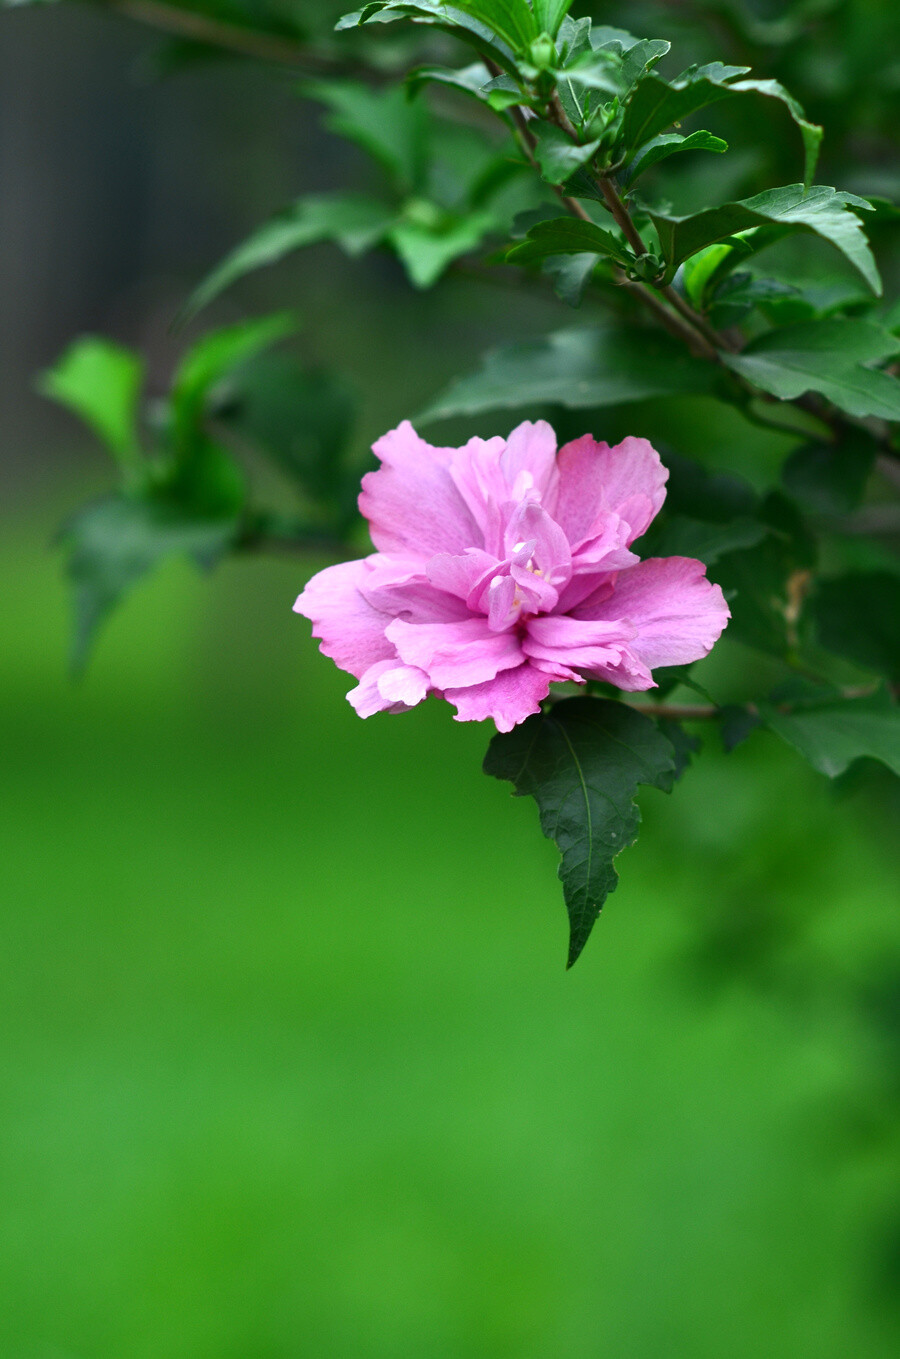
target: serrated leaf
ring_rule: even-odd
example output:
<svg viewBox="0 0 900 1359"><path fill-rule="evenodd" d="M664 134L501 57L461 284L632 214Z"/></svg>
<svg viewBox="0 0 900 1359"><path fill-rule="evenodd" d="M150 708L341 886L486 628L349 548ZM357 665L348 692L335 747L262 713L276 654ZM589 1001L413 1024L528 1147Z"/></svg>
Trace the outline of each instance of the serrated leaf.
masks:
<svg viewBox="0 0 900 1359"><path fill-rule="evenodd" d="M524 264L536 262L551 256L585 253L609 255L620 264L628 265L633 259L625 244L612 233L591 223L570 217L558 217L548 220L542 220L529 228L525 241L513 247L507 252L506 259L512 263Z"/></svg>
<svg viewBox="0 0 900 1359"><path fill-rule="evenodd" d="M438 0L375 0L361 8L340 18L335 27L338 32L370 22L389 23L404 19L440 28L469 43L481 54L489 57L507 71L514 72L516 68L515 57L516 44L507 42L497 34L494 28L474 11L462 5L441 4Z"/></svg>
<svg viewBox="0 0 900 1359"><path fill-rule="evenodd" d="M137 428L137 408L144 377L144 361L130 350L100 337L86 336L74 341L53 366L42 374L38 382L38 390L45 396L59 402L77 415L100 436L120 462L132 467L140 452Z"/></svg>
<svg viewBox="0 0 900 1359"><path fill-rule="evenodd" d="M867 698L833 700L787 712L780 712L772 703L759 704L760 715L765 724L801 753L818 771L832 778L842 775L857 759L865 757L876 759L900 775L900 710L883 694Z"/></svg>
<svg viewBox="0 0 900 1359"><path fill-rule="evenodd" d="M553 124L541 123L535 126L538 137L535 149L535 155L545 181L554 185L560 185L580 168L590 162L600 145L599 139L583 144L574 143L567 133Z"/></svg>
<svg viewBox="0 0 900 1359"><path fill-rule="evenodd" d="M855 573L819 582L810 606L819 641L826 649L884 677L893 683L900 683L900 576L885 571Z"/></svg>
<svg viewBox="0 0 900 1359"><path fill-rule="evenodd" d="M350 256L359 256L382 239L396 218L396 209L367 195L341 192L303 197L267 222L232 251L197 287L179 314L180 324L189 319L240 278L257 269L275 264L300 248L326 240L334 241Z"/></svg>
<svg viewBox="0 0 900 1359"><path fill-rule="evenodd" d="M623 183L629 187L647 169L674 154L688 151L701 150L717 153L724 153L728 148L728 143L705 130L699 130L687 136L676 134L662 134L652 139L639 148L630 162L623 172Z"/></svg>
<svg viewBox="0 0 900 1359"><path fill-rule="evenodd" d="M656 332L608 328L559 331L543 338L499 349L486 355L479 371L457 380L418 418L424 422L535 403L551 403L574 409L610 406L662 396L711 392L715 379L714 366L686 354L678 342Z"/></svg>
<svg viewBox="0 0 900 1359"><path fill-rule="evenodd" d="M206 566L228 547L236 532L236 519L206 520L191 517L178 507L161 501L117 495L90 504L64 524L59 537L68 554L66 570L73 590L75 617L72 654L73 667L81 670L100 624L131 587L169 556L187 556Z"/></svg>
<svg viewBox="0 0 900 1359"><path fill-rule="evenodd" d="M649 719L624 703L599 699L569 699L492 739L484 764L486 774L513 782L516 796L532 795L538 804L542 831L558 845L562 858L559 872L569 916L570 936L567 966L572 966L583 949L606 898L619 882L612 860L636 839L641 816L634 801L639 784L669 788L677 768L672 744Z"/></svg>
<svg viewBox="0 0 900 1359"><path fill-rule="evenodd" d="M715 62L702 67L692 67L668 82L652 71L638 85L626 111L623 127L623 138L626 146L633 150L691 114L715 102L740 94L757 94L776 99L784 104L800 131L804 147L805 163L804 183L809 186L814 175L823 129L805 119L801 105L775 80L736 80L751 68L728 66Z"/></svg>
<svg viewBox="0 0 900 1359"><path fill-rule="evenodd" d="M729 203L688 216L678 217L651 211L650 216L659 237L661 248L672 272L685 260L704 248L755 226L766 225L765 244L797 231L814 233L836 247L862 276L875 295L881 294L881 281L859 217L850 208L867 209L869 202L854 195L818 185L806 191L800 183L769 190L748 199Z"/></svg>
<svg viewBox="0 0 900 1359"><path fill-rule="evenodd" d="M739 354L723 353L721 361L754 385L782 399L791 400L813 390L855 417L875 416L887 420L900 420L900 381L890 374L863 365L885 359L900 351L900 339L870 322L848 318L833 318L784 327L768 332L749 343Z"/></svg>

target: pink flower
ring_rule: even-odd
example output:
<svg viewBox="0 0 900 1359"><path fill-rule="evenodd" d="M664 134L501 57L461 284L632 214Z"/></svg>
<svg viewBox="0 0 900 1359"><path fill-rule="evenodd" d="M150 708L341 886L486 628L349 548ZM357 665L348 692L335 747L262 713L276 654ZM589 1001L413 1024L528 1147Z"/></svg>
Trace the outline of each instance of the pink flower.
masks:
<svg viewBox="0 0 900 1359"><path fill-rule="evenodd" d="M652 668L688 663L707 655L730 617L720 588L707 580L702 562L680 557L640 560L629 548L661 509L668 473L648 441L631 436L613 448L586 435L557 450L554 432L546 422L520 424L507 438L473 439L460 449L431 447L405 422L373 445L383 466L364 477L359 501L377 551L368 557L327 568L311 579L293 607L312 621L323 652L360 681L347 697L360 716L407 710L434 691L455 706L458 720L492 719L505 732L538 710L553 681L604 680L627 692L653 688Z"/></svg>

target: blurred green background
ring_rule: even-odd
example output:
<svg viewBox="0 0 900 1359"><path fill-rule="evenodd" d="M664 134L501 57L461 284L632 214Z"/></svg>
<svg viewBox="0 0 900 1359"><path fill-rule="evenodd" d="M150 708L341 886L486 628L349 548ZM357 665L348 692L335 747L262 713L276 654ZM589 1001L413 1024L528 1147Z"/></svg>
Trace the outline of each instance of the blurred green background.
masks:
<svg viewBox="0 0 900 1359"><path fill-rule="evenodd" d="M56 6L0 16L0 236L4 492L0 541L4 806L0 832L0 1354L6 1359L626 1359L838 1359L895 1355L900 1337L900 928L891 823L897 785L865 769L830 787L771 737L757 737L728 758L710 748L671 798L646 791L641 841L618 862L622 879L579 966L564 974L565 920L552 846L540 838L534 807L478 773L488 733L437 705L361 724L343 698L347 680L319 654L289 605L318 560L231 562L208 580L175 563L138 591L105 632L85 681L73 686L66 672L67 600L51 541L61 519L108 480L108 470L69 420L30 394L31 377L78 331L101 330L146 348L161 391L177 348L166 327L189 287L247 229L291 197L359 174L354 154L323 138L289 80L258 67L215 61L160 84L148 72L148 34L107 14ZM350 263L323 247L222 302L218 321L288 300L303 319L300 353L346 374L361 393L358 447L418 407L486 345L571 319L526 298L460 281L414 296L390 260ZM650 433L714 463L723 439L762 485L784 452L776 441L717 424L704 404L656 405L611 415L596 431ZM724 643L706 669L718 695L738 691L752 656Z"/></svg>

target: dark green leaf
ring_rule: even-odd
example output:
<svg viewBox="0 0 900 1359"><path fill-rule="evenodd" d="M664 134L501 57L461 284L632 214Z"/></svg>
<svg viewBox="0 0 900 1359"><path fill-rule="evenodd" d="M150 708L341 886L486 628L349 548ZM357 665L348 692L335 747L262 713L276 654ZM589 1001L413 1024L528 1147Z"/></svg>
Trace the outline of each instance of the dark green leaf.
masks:
<svg viewBox="0 0 900 1359"><path fill-rule="evenodd" d="M479 372L456 380L419 418L428 421L533 403L551 403L573 408L612 406L653 397L710 392L715 378L713 366L686 355L678 342L655 332L608 329L563 330L545 337L488 353Z"/></svg>
<svg viewBox="0 0 900 1359"><path fill-rule="evenodd" d="M684 556L697 559L708 565L716 562L722 557L737 550L756 546L770 533L769 526L755 519L739 517L727 523L713 523L677 514L668 513L659 517L640 541L635 550L642 556Z"/></svg>
<svg viewBox="0 0 900 1359"><path fill-rule="evenodd" d="M569 306L576 308L580 305L597 264L602 259L600 255L585 253L572 255L552 255L543 261L542 272L552 277L555 294Z"/></svg>
<svg viewBox="0 0 900 1359"><path fill-rule="evenodd" d="M396 217L396 210L369 196L355 193L334 193L303 198L266 223L237 247L207 276L190 297L178 318L182 322L190 318L241 277L258 268L275 264L299 248L325 240L335 241L351 256L360 255L382 239Z"/></svg>
<svg viewBox="0 0 900 1359"><path fill-rule="evenodd" d="M849 429L842 432L839 442L807 444L796 450L789 456L782 470L783 484L802 505L816 513L844 515L858 507L877 454L876 441L863 430Z"/></svg>
<svg viewBox="0 0 900 1359"><path fill-rule="evenodd" d="M857 573L819 582L810 606L820 642L827 649L885 677L893 683L900 683L900 576L887 572L874 571Z"/></svg>
<svg viewBox="0 0 900 1359"><path fill-rule="evenodd" d="M296 330L296 320L288 313L281 313L237 323L208 333L197 342L184 358L175 376L172 389L173 437L176 449L183 451L189 447L196 432L201 428L208 396L215 385L234 369L274 343Z"/></svg>
<svg viewBox="0 0 900 1359"><path fill-rule="evenodd" d="M663 134L654 138L639 148L623 174L623 182L627 185L632 184L645 170L676 153L695 150L703 150L723 154L728 148L728 143L705 130L699 130L687 136L676 134Z"/></svg>
<svg viewBox="0 0 900 1359"><path fill-rule="evenodd" d="M754 385L784 400L791 400L810 391L817 392L851 415L858 417L874 416L889 420L900 420L900 381L890 374L863 366L887 358L900 351L900 339L872 323L850 318L831 318L773 330L752 341L738 354L722 353L722 361Z"/></svg>
<svg viewBox="0 0 900 1359"><path fill-rule="evenodd" d="M544 180L551 184L560 185L581 167L589 162L599 147L600 141L596 140L583 144L574 143L568 134L553 124L541 123L535 127L538 137L535 152Z"/></svg>
<svg viewBox="0 0 900 1359"><path fill-rule="evenodd" d="M492 739L484 765L485 773L513 782L516 796L533 795L538 805L543 833L557 844L563 858L559 870L570 921L569 967L576 961L586 942L605 900L619 881L612 860L636 839L641 816L634 801L639 784L670 788L676 765L672 744L650 720L624 703L600 699L570 699Z"/></svg>
<svg viewBox="0 0 900 1359"><path fill-rule="evenodd" d="M702 741L698 736L687 732L680 722L664 717L658 721L659 729L672 746L674 753L674 768L669 783L662 776L657 784L663 791L670 791L690 766L694 754L698 753L702 747Z"/></svg>
<svg viewBox="0 0 900 1359"><path fill-rule="evenodd" d="M832 778L839 776L857 759L867 757L879 760L900 776L900 710L883 693L868 698L827 700L818 705L781 713L773 704L760 704L760 713L765 724L801 753L818 771Z"/></svg>
<svg viewBox="0 0 900 1359"><path fill-rule="evenodd" d="M329 82L306 82L303 87L304 93L326 104L331 112L325 123L329 130L354 142L381 164L401 193L415 193L423 188L427 161L428 115L424 104L410 100L401 85L376 90L347 80Z"/></svg>
<svg viewBox="0 0 900 1359"><path fill-rule="evenodd" d="M608 255L623 265L630 264L632 257L625 244L612 233L591 223L570 217L560 217L539 222L530 228L525 241L509 250L506 257L508 261L520 264L535 262L553 256L585 252Z"/></svg>
<svg viewBox="0 0 900 1359"><path fill-rule="evenodd" d="M766 245L795 231L814 233L836 247L859 272L876 295L881 294L881 281L859 217L850 208L867 209L867 200L819 184L807 190L799 183L769 190L748 199L730 203L689 216L677 217L657 212L650 213L664 255L672 272L685 260L704 248L755 226L774 224L765 234Z"/></svg>
<svg viewBox="0 0 900 1359"><path fill-rule="evenodd" d="M498 36L493 26L467 6L441 3L437 0L375 0L338 20L335 28L340 31L369 22L388 23L405 18L440 28L469 43L480 53L492 59L507 71L514 72L516 44L507 42Z"/></svg>
<svg viewBox="0 0 900 1359"><path fill-rule="evenodd" d="M187 515L176 506L147 499L133 499L123 495L104 499L87 506L62 527L60 538L68 554L67 571L74 593L75 625L73 640L73 665L82 668L99 625L127 591L166 557L177 555L188 556L205 566L226 550L235 533L235 520L201 520Z"/></svg>
<svg viewBox="0 0 900 1359"><path fill-rule="evenodd" d="M258 356L242 367L228 384L222 407L215 412L218 418L270 455L304 490L320 501L354 503L346 493L343 459L355 415L355 399L344 382L327 372L305 371L291 355L278 353Z"/></svg>
<svg viewBox="0 0 900 1359"><path fill-rule="evenodd" d="M411 94L416 94L425 83L437 83L459 89L477 98L482 102L488 102L489 92L486 87L493 84L490 72L482 62L475 62L463 68L455 69L445 67L424 65L415 68L408 73L405 83ZM524 102L525 96L514 86L516 102Z"/></svg>
<svg viewBox="0 0 900 1359"><path fill-rule="evenodd" d="M741 705L732 704L723 706L719 713L720 735L724 750L729 754L762 724L758 714Z"/></svg>
<svg viewBox="0 0 900 1359"><path fill-rule="evenodd" d="M622 135L628 148L635 149L693 113L715 102L739 94L758 94L776 99L783 103L801 132L805 155L805 184L810 185L814 174L823 130L806 120L801 107L779 83L773 80L735 80L751 68L728 66L715 62L699 68L691 67L670 82L652 72L638 85L626 111Z"/></svg>
<svg viewBox="0 0 900 1359"><path fill-rule="evenodd" d="M711 471L693 459L685 457L670 449L665 451L664 462L669 472L665 510L715 524L726 524L736 517L754 515L758 506L758 496L746 481L731 474Z"/></svg>
<svg viewBox="0 0 900 1359"><path fill-rule="evenodd" d="M40 377L38 387L41 393L72 410L102 438L117 458L125 465L133 466L140 453L137 430L137 408L144 375L143 361L131 351L103 338L87 336L74 341L52 368Z"/></svg>

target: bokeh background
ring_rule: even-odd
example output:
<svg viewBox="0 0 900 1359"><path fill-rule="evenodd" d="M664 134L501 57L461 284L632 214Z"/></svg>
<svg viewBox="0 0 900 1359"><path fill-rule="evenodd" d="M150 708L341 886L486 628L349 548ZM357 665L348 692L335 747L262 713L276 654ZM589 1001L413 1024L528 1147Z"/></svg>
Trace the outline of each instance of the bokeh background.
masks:
<svg viewBox="0 0 900 1359"><path fill-rule="evenodd" d="M320 559L230 561L210 578L174 562L137 591L106 629L85 679L67 675L67 600L53 537L63 517L110 482L106 461L70 420L33 394L33 378L77 333L99 331L144 348L161 392L182 342L167 327L189 288L243 233L294 196L365 176L355 153L323 134L290 75L252 62L198 59L163 80L158 41L142 26L96 7L56 5L0 14L0 397L3 413L0 909L0 1356L21 1359L799 1359L894 1356L900 1337L900 928L895 867L896 783L868 768L830 785L762 734L728 757L711 747L671 798L646 791L641 841L618 861L622 880L577 968L564 974L565 923L552 846L540 838L534 807L479 773L487 729L455 723L439 704L361 724L343 699L346 681L317 651L289 605ZM420 407L488 345L571 321L554 306L459 278L417 295L387 257L351 262L324 246L243 285L209 319L221 321L290 303L303 321L298 353L344 375L359 393L357 448ZM797 5L795 37L772 38L789 6L630 6L635 31L679 36L685 56L741 58L793 85L829 133L826 183L888 193L896 176L896 19L886 3ZM736 459L759 487L775 477L784 446L692 400L577 417L599 435L646 433L709 463ZM759 661L727 641L706 664L706 681L727 697ZM342 5L286 6L320 26ZM739 192L772 171L745 156ZM786 129L772 156L795 157ZM624 7L594 7L610 23Z"/></svg>

